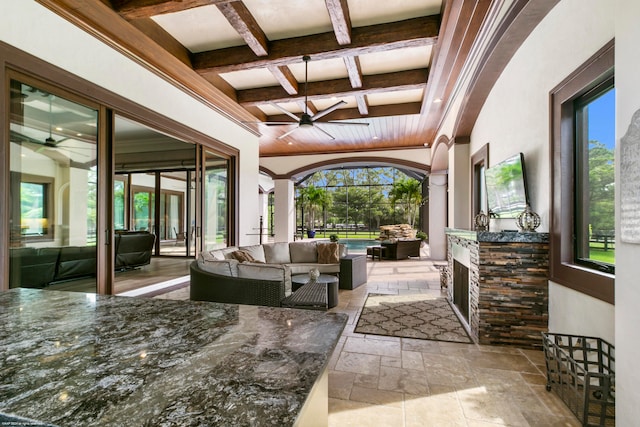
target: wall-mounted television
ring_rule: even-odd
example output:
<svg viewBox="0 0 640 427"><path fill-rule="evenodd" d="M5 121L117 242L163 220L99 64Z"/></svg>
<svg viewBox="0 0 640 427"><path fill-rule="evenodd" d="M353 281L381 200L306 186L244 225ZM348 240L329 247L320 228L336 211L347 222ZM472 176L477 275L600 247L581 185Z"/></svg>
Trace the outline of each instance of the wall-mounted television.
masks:
<svg viewBox="0 0 640 427"><path fill-rule="evenodd" d="M485 170L485 175L488 209L490 217L495 218L516 218L526 207L529 203L523 154L519 153Z"/></svg>

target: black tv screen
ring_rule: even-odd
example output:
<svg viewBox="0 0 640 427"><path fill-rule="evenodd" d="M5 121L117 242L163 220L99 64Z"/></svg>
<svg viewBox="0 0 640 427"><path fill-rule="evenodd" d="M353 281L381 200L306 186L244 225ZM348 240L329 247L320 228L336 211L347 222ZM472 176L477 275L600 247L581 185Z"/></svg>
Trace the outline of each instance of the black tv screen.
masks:
<svg viewBox="0 0 640 427"><path fill-rule="evenodd" d="M518 214L524 210L529 203L526 181L526 177L523 154L519 153L487 169L485 173L485 177L488 207L490 217L497 218L516 218Z"/></svg>

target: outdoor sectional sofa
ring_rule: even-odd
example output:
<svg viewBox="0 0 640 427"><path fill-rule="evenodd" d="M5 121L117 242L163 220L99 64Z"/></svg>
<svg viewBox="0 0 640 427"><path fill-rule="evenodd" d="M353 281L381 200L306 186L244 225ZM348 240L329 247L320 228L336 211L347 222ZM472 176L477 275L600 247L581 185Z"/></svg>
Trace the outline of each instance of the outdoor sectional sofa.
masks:
<svg viewBox="0 0 640 427"><path fill-rule="evenodd" d="M380 245L386 249L382 256L386 259L397 260L405 259L411 257L420 257L421 239L398 239L394 241L382 241Z"/></svg>
<svg viewBox="0 0 640 427"><path fill-rule="evenodd" d="M291 293L291 275L307 274L311 268L317 268L321 273L338 275L340 271L339 257L346 254L346 246L335 243L311 241L273 243L243 247L233 247L201 252L197 260L190 265L190 299L195 300L239 304L274 306L280 306L280 302ZM249 261L245 258L249 253Z"/></svg>

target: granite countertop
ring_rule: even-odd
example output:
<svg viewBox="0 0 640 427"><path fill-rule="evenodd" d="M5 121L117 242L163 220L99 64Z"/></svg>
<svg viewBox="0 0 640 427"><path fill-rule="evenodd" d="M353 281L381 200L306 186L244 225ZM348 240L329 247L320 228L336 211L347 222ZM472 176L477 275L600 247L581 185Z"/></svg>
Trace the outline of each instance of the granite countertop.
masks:
<svg viewBox="0 0 640 427"><path fill-rule="evenodd" d="M480 231L464 229L446 228L444 232L448 235L455 236L463 239L472 240L480 242L503 243L548 243L549 239L549 233L543 232L521 232L512 230L494 231Z"/></svg>
<svg viewBox="0 0 640 427"><path fill-rule="evenodd" d="M323 372L347 320L347 315L303 310L185 301L160 300L29 289L14 289L0 294L0 396L0 420L16 416L59 426L192 426L293 425L313 386Z"/></svg>

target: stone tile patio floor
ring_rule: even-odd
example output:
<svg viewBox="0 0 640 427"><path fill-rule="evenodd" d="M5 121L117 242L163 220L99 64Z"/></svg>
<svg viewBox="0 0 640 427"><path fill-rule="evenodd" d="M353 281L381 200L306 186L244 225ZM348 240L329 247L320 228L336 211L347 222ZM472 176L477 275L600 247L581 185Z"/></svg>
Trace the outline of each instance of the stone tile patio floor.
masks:
<svg viewBox="0 0 640 427"><path fill-rule="evenodd" d="M368 282L352 291L340 290L339 305L330 311L349 314L349 320L329 364L329 427L362 426L388 427L451 426L483 427L496 426L580 426L579 422L555 393L546 391L544 357L542 352L511 347L487 346L357 334L353 331L368 293L427 293L440 295L439 271L427 257L398 261L367 261ZM188 287L163 296L178 299L188 298Z"/></svg>

